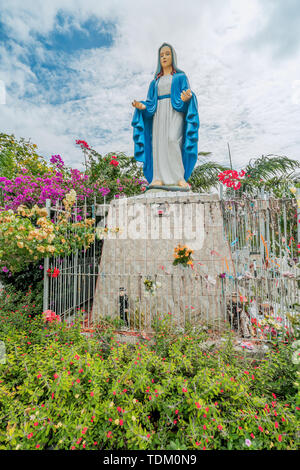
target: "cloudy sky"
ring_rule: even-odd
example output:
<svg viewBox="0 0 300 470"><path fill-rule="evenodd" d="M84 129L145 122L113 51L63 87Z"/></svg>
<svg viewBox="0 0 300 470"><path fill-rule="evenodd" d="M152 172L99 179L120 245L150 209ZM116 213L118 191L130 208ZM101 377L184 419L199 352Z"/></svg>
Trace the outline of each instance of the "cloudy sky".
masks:
<svg viewBox="0 0 300 470"><path fill-rule="evenodd" d="M131 121L133 113L132 99L145 99L150 81L156 69L157 51L162 42L170 42L176 50L179 68L184 70L198 99L201 128L199 134L199 151L212 151L211 159L228 164L228 142L230 146L234 167L240 169L249 159L270 154L283 155L300 160L300 0L150 0L8 0L0 0L0 112L0 132L13 133L18 137L31 138L38 146L39 152L49 160L53 154L60 154L66 163L76 168L82 169L82 154L75 144L76 138L85 140L100 153L122 151L133 156L133 146Z"/></svg>

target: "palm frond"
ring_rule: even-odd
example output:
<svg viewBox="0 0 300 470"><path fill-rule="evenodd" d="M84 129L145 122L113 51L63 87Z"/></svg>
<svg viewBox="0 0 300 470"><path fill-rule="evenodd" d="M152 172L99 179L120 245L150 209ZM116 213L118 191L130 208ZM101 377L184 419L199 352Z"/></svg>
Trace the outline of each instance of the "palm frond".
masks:
<svg viewBox="0 0 300 470"><path fill-rule="evenodd" d="M246 173L247 174L251 175L251 179L265 180L279 175L283 175L295 169L300 167L299 161L293 160L285 156L267 155L268 156L263 156L256 159L251 159L245 169Z"/></svg>
<svg viewBox="0 0 300 470"><path fill-rule="evenodd" d="M189 181L190 185L191 183L192 190L197 191L208 191L213 188L217 187L219 183L218 176L219 173L229 168L222 165L216 162L210 162L200 159L199 164L195 167Z"/></svg>

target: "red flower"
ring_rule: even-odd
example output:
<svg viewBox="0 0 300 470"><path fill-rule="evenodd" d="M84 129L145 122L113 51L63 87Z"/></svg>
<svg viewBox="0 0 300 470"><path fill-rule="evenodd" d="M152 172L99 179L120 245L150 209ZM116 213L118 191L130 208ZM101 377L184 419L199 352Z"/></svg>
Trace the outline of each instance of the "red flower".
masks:
<svg viewBox="0 0 300 470"><path fill-rule="evenodd" d="M114 165L115 166L119 165L119 162L116 160L114 159L110 161L110 165Z"/></svg>
<svg viewBox="0 0 300 470"><path fill-rule="evenodd" d="M76 144L81 146L82 147L87 148L85 149L90 149L89 145L87 144L88 143L82 140L76 140Z"/></svg>
<svg viewBox="0 0 300 470"><path fill-rule="evenodd" d="M43 312L44 322L48 322L53 323L51 322L56 321L60 322L60 316L55 314L56 313L50 310L47 310Z"/></svg>
<svg viewBox="0 0 300 470"><path fill-rule="evenodd" d="M53 278L57 278L60 272L61 271L57 268L52 269L50 268L49 268L47 271L48 275Z"/></svg>
<svg viewBox="0 0 300 470"><path fill-rule="evenodd" d="M278 437L278 441L281 442L282 440L282 435L279 435Z"/></svg>

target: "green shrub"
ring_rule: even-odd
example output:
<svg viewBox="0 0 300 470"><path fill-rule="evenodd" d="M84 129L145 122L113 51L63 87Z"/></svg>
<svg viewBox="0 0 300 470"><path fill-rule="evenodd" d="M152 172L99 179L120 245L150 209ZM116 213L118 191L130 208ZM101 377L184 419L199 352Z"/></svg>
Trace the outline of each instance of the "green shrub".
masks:
<svg viewBox="0 0 300 470"><path fill-rule="evenodd" d="M69 327L63 323L45 325L40 316L30 320L26 319L21 329L11 324L10 330L2 327L6 320L0 320L0 335L6 346L6 364L0 365L0 449L125 449L296 449L298 444L295 395L292 390L275 383L276 395L272 386L274 375L278 373L274 363L289 366L289 383L296 379L297 366L292 364L290 358L291 346L278 347L280 358L275 359L275 353L262 362L249 360L235 352L229 339L221 349L206 349L202 332L191 331L187 334L172 334L172 341L161 343L157 339L166 329L166 322L161 328L157 325L158 332L153 345L147 340L142 339L135 345L120 344L110 328L89 338L80 333L80 321Z"/></svg>

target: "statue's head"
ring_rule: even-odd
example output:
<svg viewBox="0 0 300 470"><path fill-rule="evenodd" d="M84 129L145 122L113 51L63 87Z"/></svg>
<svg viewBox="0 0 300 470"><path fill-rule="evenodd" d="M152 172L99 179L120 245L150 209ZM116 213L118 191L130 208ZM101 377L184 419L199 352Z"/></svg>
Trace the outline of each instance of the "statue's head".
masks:
<svg viewBox="0 0 300 470"><path fill-rule="evenodd" d="M173 60L171 47L168 45L162 45L159 50L160 60L161 67L165 67L169 66L173 64Z"/></svg>
<svg viewBox="0 0 300 470"><path fill-rule="evenodd" d="M159 78L163 73L163 67L167 66L172 65L172 71L171 73L173 74L180 71L177 67L177 62L176 53L174 49L171 45L167 43L163 43L160 47L158 51L158 60L157 67L155 75L155 78Z"/></svg>

